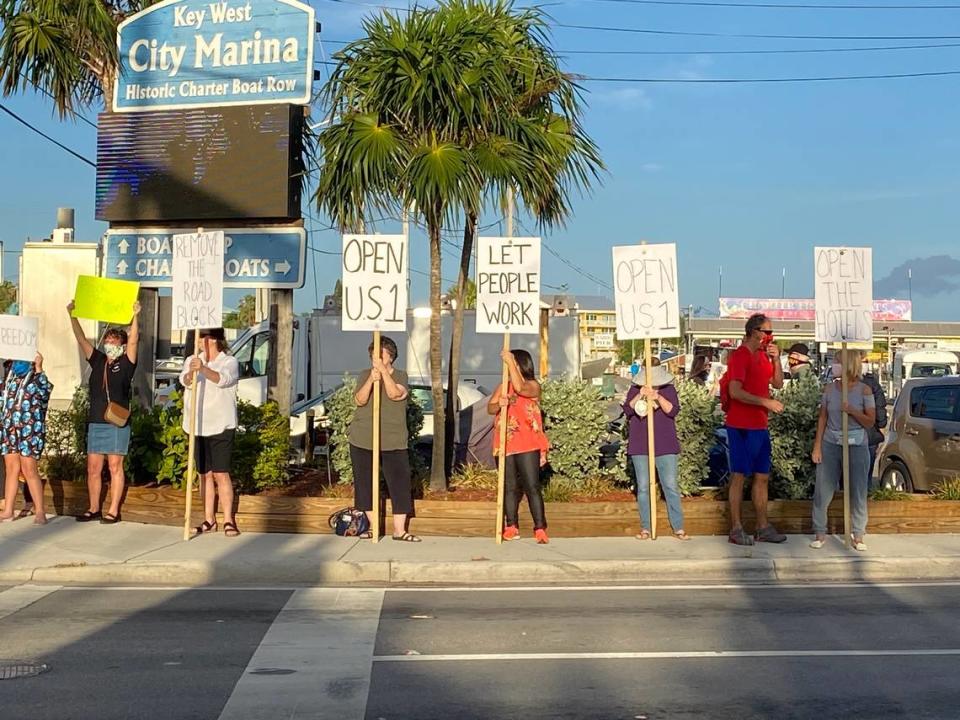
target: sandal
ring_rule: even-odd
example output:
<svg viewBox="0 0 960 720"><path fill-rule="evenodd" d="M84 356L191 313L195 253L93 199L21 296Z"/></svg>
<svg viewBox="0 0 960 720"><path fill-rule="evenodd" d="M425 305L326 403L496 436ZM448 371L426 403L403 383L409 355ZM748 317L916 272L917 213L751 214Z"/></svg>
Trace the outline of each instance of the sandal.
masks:
<svg viewBox="0 0 960 720"><path fill-rule="evenodd" d="M212 523L204 520L202 524L194 528L194 535L200 535L212 532L216 532L218 528L218 525L216 521Z"/></svg>
<svg viewBox="0 0 960 720"><path fill-rule="evenodd" d="M88 510L75 517L76 522L89 522L95 520L101 519L102 515L101 511L92 511Z"/></svg>
<svg viewBox="0 0 960 720"><path fill-rule="evenodd" d="M649 540L652 536L650 530L643 529L641 532L635 535L635 539L640 540Z"/></svg>
<svg viewBox="0 0 960 720"><path fill-rule="evenodd" d="M111 524L116 524L121 521L121 517L120 513L113 515L106 513L101 516L100 520L100 524L110 525Z"/></svg>
<svg viewBox="0 0 960 720"><path fill-rule="evenodd" d="M31 516L36 514L32 505L29 507L23 507L15 517L17 519L23 519Z"/></svg>
<svg viewBox="0 0 960 720"><path fill-rule="evenodd" d="M373 539L372 531L369 530L354 536L358 539L364 539L366 540Z"/></svg>
<svg viewBox="0 0 960 720"><path fill-rule="evenodd" d="M674 536L677 540L684 541L689 541L693 538L683 530L679 530L681 531L673 532Z"/></svg>
<svg viewBox="0 0 960 720"><path fill-rule="evenodd" d="M408 532L404 532L403 534L398 536L397 535L391 536L394 541L408 542L412 542L417 543L422 541L420 537L413 535Z"/></svg>
<svg viewBox="0 0 960 720"><path fill-rule="evenodd" d="M236 537L241 534L235 522L225 522L224 527L225 537Z"/></svg>

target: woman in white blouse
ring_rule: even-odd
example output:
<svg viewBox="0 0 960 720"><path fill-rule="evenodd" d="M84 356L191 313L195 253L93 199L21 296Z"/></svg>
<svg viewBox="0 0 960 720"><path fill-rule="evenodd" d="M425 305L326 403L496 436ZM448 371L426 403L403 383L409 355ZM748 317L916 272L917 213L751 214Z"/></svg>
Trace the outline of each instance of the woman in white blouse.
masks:
<svg viewBox="0 0 960 720"><path fill-rule="evenodd" d="M197 405L195 459L197 470L204 484L204 522L194 530L198 535L218 530L216 511L218 495L221 502L226 537L235 537L240 534L234 515L234 492L230 474L232 453L237 423L237 385L239 378L239 365L237 359L227 353L228 348L223 328L199 330L199 354L186 360L180 375L181 383L188 389L197 381ZM184 432L189 432L191 412L191 392L185 392L183 426Z"/></svg>

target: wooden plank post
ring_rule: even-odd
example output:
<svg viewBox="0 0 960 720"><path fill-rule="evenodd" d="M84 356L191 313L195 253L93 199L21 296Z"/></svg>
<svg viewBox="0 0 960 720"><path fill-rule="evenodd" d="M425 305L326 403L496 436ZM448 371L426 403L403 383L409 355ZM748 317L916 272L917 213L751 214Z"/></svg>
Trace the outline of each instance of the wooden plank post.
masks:
<svg viewBox="0 0 960 720"><path fill-rule="evenodd" d="M546 379L549 375L549 332L550 308L541 308L540 312L539 341L539 376L541 380Z"/></svg>
<svg viewBox="0 0 960 720"><path fill-rule="evenodd" d="M185 492L185 505L183 535L183 540L187 542L191 538L193 483L195 472L195 457L198 387L197 373L193 373L191 378L190 397L190 407L187 466ZM199 356L199 331L194 330L193 356Z"/></svg>
<svg viewBox="0 0 960 720"><path fill-rule="evenodd" d="M380 541L381 528L380 520L381 516L380 481L380 453L381 439L380 435L381 415L381 380L376 380L373 387L372 470L371 476L372 488L372 507L371 530L373 544ZM379 330L375 330L373 334L373 347L372 358L380 359L381 351L381 335Z"/></svg>
<svg viewBox="0 0 960 720"><path fill-rule="evenodd" d="M649 476L649 497L651 528L651 539L655 540L657 536L657 495L656 472L655 433L654 423L655 411L653 401L649 399L646 401L647 407L648 472ZM644 348L645 387L652 390L652 339L646 338Z"/></svg>
<svg viewBox="0 0 960 720"><path fill-rule="evenodd" d="M848 346L846 341L841 344L841 372L842 376L841 383L841 394L842 410L841 414L842 448L843 507L843 512L845 543L848 549L851 545L851 484L849 454L849 419L845 409L847 405L849 389L848 384Z"/></svg>
<svg viewBox="0 0 960 720"><path fill-rule="evenodd" d="M497 501L496 543L501 545L504 526L505 471L508 407L501 410L498 437L498 478ZM510 382L507 363L503 361L501 381L501 397L508 396L509 381ZM510 351L510 333L503 333L503 350Z"/></svg>

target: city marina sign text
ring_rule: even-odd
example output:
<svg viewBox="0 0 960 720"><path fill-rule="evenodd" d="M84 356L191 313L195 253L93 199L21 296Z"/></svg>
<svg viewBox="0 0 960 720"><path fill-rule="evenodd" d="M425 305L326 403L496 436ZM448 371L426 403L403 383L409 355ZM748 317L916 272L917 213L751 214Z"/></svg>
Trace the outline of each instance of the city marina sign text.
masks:
<svg viewBox="0 0 960 720"><path fill-rule="evenodd" d="M118 27L118 44L121 67L113 98L113 110L120 112L212 106L276 103L307 104L311 96L313 72L314 9L296 0L166 0L130 17Z"/></svg>

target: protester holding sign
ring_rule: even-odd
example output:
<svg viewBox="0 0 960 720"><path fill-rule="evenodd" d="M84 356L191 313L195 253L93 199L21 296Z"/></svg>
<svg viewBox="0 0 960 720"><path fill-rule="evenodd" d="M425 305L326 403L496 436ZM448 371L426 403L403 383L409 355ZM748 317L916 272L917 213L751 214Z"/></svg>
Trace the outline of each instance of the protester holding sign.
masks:
<svg viewBox="0 0 960 720"><path fill-rule="evenodd" d="M508 368L508 386L498 385L488 403L488 413L498 416L494 426L500 426L500 413L507 412L507 428L504 501L505 519L503 540L519 539L518 511L521 494L525 494L534 523L534 536L538 544L549 543L540 476L540 468L546 464L549 443L544 431L542 413L539 403L541 387L535 376L534 364L530 353L525 350L503 350L501 356ZM495 444L494 453L499 455L499 448Z"/></svg>
<svg viewBox="0 0 960 720"><path fill-rule="evenodd" d="M387 483L392 507L394 528L393 537L394 541L421 542L420 538L407 531L407 518L413 511L407 429L408 377L404 371L393 367L399 352L396 343L389 337L383 335L380 339L381 357L373 357L374 343L370 343L371 368L360 373L354 398L356 409L349 431L350 454L353 467L355 506L366 513L379 512L373 505L373 432L374 418L372 396L378 380L381 396L380 445L383 475ZM372 537L369 532L361 537Z"/></svg>
<svg viewBox="0 0 960 720"><path fill-rule="evenodd" d="M676 418L680 409L679 395L673 384L673 377L655 357L652 361L653 369L648 386L645 368L639 369L627 394L623 407L624 412L629 422L628 454L634 466L638 490L637 500L641 523L641 531L636 537L641 540L651 539L649 455L647 422L654 422L656 474L660 481L667 504L669 519L676 538L683 541L691 539L684 530L684 521L678 484L678 458L681 451L676 429Z"/></svg>
<svg viewBox="0 0 960 720"><path fill-rule="evenodd" d="M824 389L812 458L817 467L813 507L813 521L815 538L810 544L815 550L823 547L827 530L827 510L837 488L841 483L843 475L842 460L843 433L842 428L842 414L848 415L849 475L851 501L852 545L858 551L867 550L864 540L867 521L867 500L870 472L869 432L873 427L877 416L873 390L860 379L862 358L859 352L847 351L853 356L848 362L846 377L848 384L848 400L845 406L842 401L842 366L838 361L832 368L835 380Z"/></svg>
<svg viewBox="0 0 960 720"><path fill-rule="evenodd" d="M21 475L25 478L35 513L35 524L46 524L47 520L44 506L43 483L38 471L38 462L44 450L45 440L47 407L53 386L43 371L43 357L38 353L33 362L21 360L7 361L4 366L4 376L0 400L0 449L3 455L5 472L4 509L0 516L0 523L14 519L13 508Z"/></svg>
<svg viewBox="0 0 960 720"><path fill-rule="evenodd" d="M134 302L131 309L132 320L128 331L113 327L104 334L102 349L97 349L90 343L74 313L74 301L67 306L76 340L91 370L89 378L89 405L87 443L87 478L89 497L87 510L76 518L80 523L99 519L102 524L114 524L120 521L120 506L125 487L124 460L129 447L130 433L129 421L132 393L131 383L136 369L139 332L138 316L141 304ZM102 472L105 458L111 475L109 512L101 513Z"/></svg>
<svg viewBox="0 0 960 720"><path fill-rule="evenodd" d="M240 373L238 360L229 354L224 329L216 328L199 330L199 354L186 360L180 374L180 382L187 388L198 382L196 393L184 393L183 431L190 434L190 419L193 413L191 398L197 397L195 460L197 471L203 482L204 522L194 530L197 535L217 531L216 507L219 496L224 518L224 531L227 538L240 535L234 516L234 491L230 474L233 448L237 423L237 388Z"/></svg>

